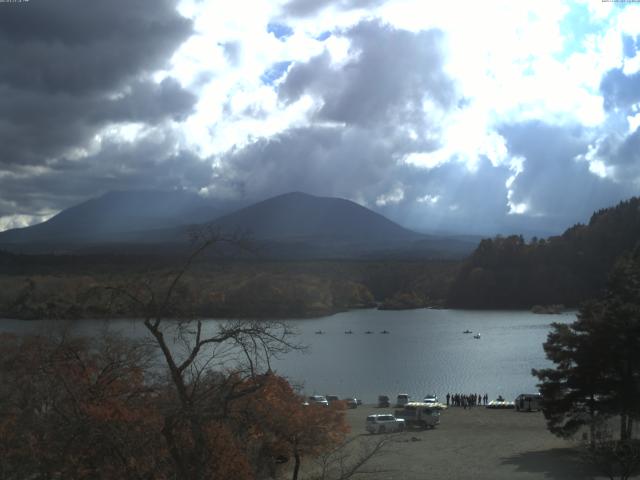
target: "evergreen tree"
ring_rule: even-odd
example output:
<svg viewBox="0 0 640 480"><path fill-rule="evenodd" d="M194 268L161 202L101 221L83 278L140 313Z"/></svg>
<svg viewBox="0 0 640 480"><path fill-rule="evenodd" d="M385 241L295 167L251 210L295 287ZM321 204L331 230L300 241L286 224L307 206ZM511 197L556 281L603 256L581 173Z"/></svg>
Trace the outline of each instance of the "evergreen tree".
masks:
<svg viewBox="0 0 640 480"><path fill-rule="evenodd" d="M556 364L555 368L533 370L533 374L539 378L541 391L544 398L544 413L550 431L560 436L570 436L583 426L590 425L592 432L598 421L615 416L620 418L620 441L631 439L633 421L640 417L640 321L640 249L636 248L633 253L623 256L616 264L610 276L606 294L600 299L587 302L580 309L577 320L571 324L554 324L544 347L548 359Z"/></svg>

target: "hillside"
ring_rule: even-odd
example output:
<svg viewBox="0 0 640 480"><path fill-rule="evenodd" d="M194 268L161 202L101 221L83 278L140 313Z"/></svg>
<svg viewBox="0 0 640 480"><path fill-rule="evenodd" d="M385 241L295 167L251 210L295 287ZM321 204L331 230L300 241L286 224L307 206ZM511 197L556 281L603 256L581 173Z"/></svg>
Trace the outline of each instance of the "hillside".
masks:
<svg viewBox="0 0 640 480"><path fill-rule="evenodd" d="M422 235L406 229L379 214L348 200L337 198L319 197L297 192L293 192L271 198L217 219L214 223L225 230L243 229L251 231L256 238L267 240L296 240L313 239L315 243L322 240L335 241L345 241L363 243L399 243L421 239Z"/></svg>
<svg viewBox="0 0 640 480"><path fill-rule="evenodd" d="M124 253L129 254L171 254L189 247L189 230L195 226L212 224L224 232L242 231L248 233L263 256L282 259L357 258L375 256L389 258L461 258L471 252L477 243L470 240L423 235L406 229L379 214L348 200L336 198L318 197L301 193L290 193L271 198L238 210L237 203L212 201L187 192L145 192L112 192L65 210L44 223L0 233L0 249L23 253L43 253L58 252L88 254Z"/></svg>
<svg viewBox="0 0 640 480"><path fill-rule="evenodd" d="M37 245L76 246L96 243L129 242L136 243L149 236L145 233L154 229L163 229L208 221L228 211L230 206L210 201L192 193L181 191L113 191L64 210L47 221L33 226L0 232L0 246L30 246Z"/></svg>
<svg viewBox="0 0 640 480"><path fill-rule="evenodd" d="M640 240L640 198L635 197L616 206L595 212L587 225L578 224L566 230L562 235L543 239L533 239L528 244L521 236L499 237L483 240L461 269L448 295L448 304L454 307L475 308L529 308L536 305L563 304L567 306L577 306L582 301L598 294L604 287L608 273L617 258L624 252L633 248Z"/></svg>

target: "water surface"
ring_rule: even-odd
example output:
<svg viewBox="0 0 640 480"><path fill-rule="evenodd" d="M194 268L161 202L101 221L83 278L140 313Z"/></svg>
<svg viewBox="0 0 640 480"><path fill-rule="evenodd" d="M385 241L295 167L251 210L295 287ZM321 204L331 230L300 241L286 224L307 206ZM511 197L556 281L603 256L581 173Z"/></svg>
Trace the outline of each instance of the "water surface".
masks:
<svg viewBox="0 0 640 480"><path fill-rule="evenodd" d="M393 397L403 391L418 399L429 393L436 393L442 398L449 392L489 394L492 399L500 394L511 399L520 393L536 391L536 380L531 374L531 369L548 366L542 347L552 322L568 323L575 319L575 314L543 315L520 311L479 311L422 309L399 311L368 310L355 310L321 318L288 321L299 333L298 341L309 346L306 352L292 352L273 362L274 369L294 383L303 385L305 394L334 394L341 397L354 396L373 403L381 393ZM117 330L132 338L147 335L140 322L128 320L112 320L107 322L77 322L73 327L77 333L92 336L97 335L106 328ZM1 320L0 330L22 333L51 328L51 323ZM466 329L481 333L481 339L474 339L472 334L461 333ZM207 329L216 327L218 320L205 320ZM374 333L365 334L368 329Z"/></svg>

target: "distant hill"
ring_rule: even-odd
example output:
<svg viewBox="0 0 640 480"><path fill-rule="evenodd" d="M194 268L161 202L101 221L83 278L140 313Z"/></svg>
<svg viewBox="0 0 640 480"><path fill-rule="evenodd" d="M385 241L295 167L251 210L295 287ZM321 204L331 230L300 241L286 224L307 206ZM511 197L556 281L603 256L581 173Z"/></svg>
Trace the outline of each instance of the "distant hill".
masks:
<svg viewBox="0 0 640 480"><path fill-rule="evenodd" d="M213 223L223 231L246 231L261 244L263 253L271 257L284 258L386 258L390 259L429 258L462 258L471 252L478 243L466 238L432 236L418 233L400 226L383 216L351 201L339 198L314 196L298 192L292 192L268 199L224 216Z"/></svg>
<svg viewBox="0 0 640 480"><path fill-rule="evenodd" d="M337 198L319 197L297 192L277 196L252 205L217 219L214 223L225 230L244 229L252 232L255 237L266 240L305 240L312 239L317 242L322 240L370 243L406 242L422 239L422 235L402 227L379 214L348 200Z"/></svg>
<svg viewBox="0 0 640 480"><path fill-rule="evenodd" d="M460 271L450 290L448 301L450 306L470 308L529 308L535 305L563 304L567 306L578 306L580 302L599 294L604 287L610 269L621 254L635 247L640 241L640 199L635 197L616 206L595 212L587 225L578 224L566 230L562 235L543 239L533 239L528 243L520 236L499 237L482 240Z"/></svg>
<svg viewBox="0 0 640 480"><path fill-rule="evenodd" d="M63 211L43 224L0 233L0 249L29 253L63 252L102 253L114 251L129 253L149 253L160 254L176 248L186 248L189 229L200 224L213 225L224 232L247 232L259 248L260 254L267 257L296 259L381 257L388 258L461 258L471 252L477 243L463 238L431 236L413 232L370 210L351 201L339 198L319 197L297 192L280 195L234 211L231 204L214 204L207 200L185 192L112 192Z"/></svg>
<svg viewBox="0 0 640 480"><path fill-rule="evenodd" d="M16 247L22 249L39 245L46 251L47 245L64 246L79 246L98 243L126 242L137 243L144 239L150 230L171 228L183 225L202 223L213 219L230 210L231 206L214 202L192 193L181 191L113 191L64 210L47 221L33 226L0 232L0 246L7 248Z"/></svg>

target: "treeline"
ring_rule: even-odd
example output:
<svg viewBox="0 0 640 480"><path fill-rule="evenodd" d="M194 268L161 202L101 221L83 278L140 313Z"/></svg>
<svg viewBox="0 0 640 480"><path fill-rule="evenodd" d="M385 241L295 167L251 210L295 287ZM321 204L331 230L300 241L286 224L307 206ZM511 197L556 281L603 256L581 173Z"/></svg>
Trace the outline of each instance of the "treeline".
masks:
<svg viewBox="0 0 640 480"><path fill-rule="evenodd" d="M177 316L187 316L223 318L282 318L320 316L355 308L368 308L381 305L385 308L411 308L442 305L458 266L456 262L365 261L253 262L204 259L186 274L181 283L180 292L184 309L173 313ZM83 269L77 261L48 260L43 266L34 265L33 274L23 265L19 274L4 273L0 278L0 317L25 319L130 317L139 315L135 304L110 299L114 286L159 292L165 287L173 272L166 260L154 269L143 268L141 261L126 264L119 262L111 266L106 262L88 257Z"/></svg>
<svg viewBox="0 0 640 480"><path fill-rule="evenodd" d="M454 307L473 308L530 308L535 305L563 304L567 306L576 306L586 299L599 295L605 285L608 273L619 256L635 247L640 239L640 199L635 197L613 207L595 212L587 225L578 224L565 231L562 235L543 239L534 238L527 243L522 236L497 237L483 240L473 254L462 266L449 292L447 304Z"/></svg>

